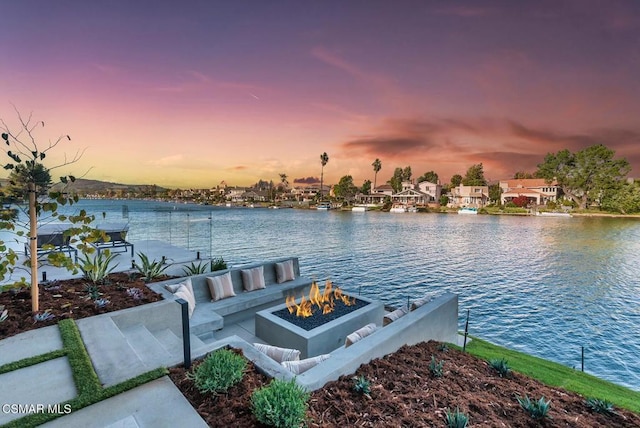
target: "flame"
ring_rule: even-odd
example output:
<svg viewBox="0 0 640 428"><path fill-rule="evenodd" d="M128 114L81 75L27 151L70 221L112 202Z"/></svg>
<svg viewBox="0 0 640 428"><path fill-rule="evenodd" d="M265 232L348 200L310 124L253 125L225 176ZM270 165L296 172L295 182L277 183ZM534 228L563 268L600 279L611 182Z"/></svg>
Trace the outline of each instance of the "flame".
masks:
<svg viewBox="0 0 640 428"><path fill-rule="evenodd" d="M287 296L285 300L287 308L290 314L294 313L299 317L308 317L313 315L315 307L324 314L331 313L334 309L336 299L340 301L347 306L355 304L356 299L343 294L342 290L338 287L334 288L330 280L327 280L323 292L321 292L316 281L312 282L308 297L302 296L298 305L294 296Z"/></svg>

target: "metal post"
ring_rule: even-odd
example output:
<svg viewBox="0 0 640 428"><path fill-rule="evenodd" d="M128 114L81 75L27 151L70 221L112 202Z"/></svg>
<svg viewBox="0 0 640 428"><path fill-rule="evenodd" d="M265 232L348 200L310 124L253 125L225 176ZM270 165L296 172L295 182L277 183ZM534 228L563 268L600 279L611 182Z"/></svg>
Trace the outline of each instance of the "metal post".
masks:
<svg viewBox="0 0 640 428"><path fill-rule="evenodd" d="M208 218L209 220L209 258L212 259L213 259L212 252L212 213L210 213Z"/></svg>
<svg viewBox="0 0 640 428"><path fill-rule="evenodd" d="M191 214L187 213L187 250L190 250L190 215Z"/></svg>
<svg viewBox="0 0 640 428"><path fill-rule="evenodd" d="M176 299L176 302L180 304L181 308L182 327L183 341L184 369L189 369L191 365L190 333L189 319L188 308L188 303L183 299Z"/></svg>
<svg viewBox="0 0 640 428"><path fill-rule="evenodd" d="M581 349L581 371L584 372L584 346L582 346Z"/></svg>
<svg viewBox="0 0 640 428"><path fill-rule="evenodd" d="M466 347L468 332L469 318L470 314L470 310L468 310L467 313L467 317L465 326L465 330L463 346L463 352L466 352Z"/></svg>
<svg viewBox="0 0 640 428"><path fill-rule="evenodd" d="M200 251L197 251L196 260L200 260Z"/></svg>
<svg viewBox="0 0 640 428"><path fill-rule="evenodd" d="M45 271L43 271L42 274L42 282L46 282L47 280L47 275Z"/></svg>

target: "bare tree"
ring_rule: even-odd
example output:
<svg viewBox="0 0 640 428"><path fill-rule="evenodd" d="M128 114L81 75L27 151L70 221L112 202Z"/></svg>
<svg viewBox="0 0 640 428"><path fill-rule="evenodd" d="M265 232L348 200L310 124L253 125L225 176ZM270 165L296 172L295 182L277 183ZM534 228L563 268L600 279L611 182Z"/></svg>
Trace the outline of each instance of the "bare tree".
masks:
<svg viewBox="0 0 640 428"><path fill-rule="evenodd" d="M37 234L38 218L42 212L50 212L52 216L62 221L68 218L57 213L58 205L71 204L77 201L77 197L73 198L61 191L51 192L45 200L39 200L38 195L46 194L51 184L50 171L77 162L81 157L84 151L77 151L73 157L69 158L65 156L63 162L48 169L43 163L49 152L54 149L62 142L71 140L68 135L59 136L56 140L50 142L41 150L35 138L36 129L44 126L44 121L34 121L31 114L25 119L14 106L20 124L17 132L13 132L4 120L0 119L2 130L1 137L6 146L5 151L10 161L4 165L4 169L13 171L11 185L24 191L28 196L28 231L31 281L32 312L39 311L38 280ZM5 278L6 274L12 273L17 260L17 255L12 249L8 249L5 257L0 260L0 280ZM56 265L75 270L75 264L59 254L50 254L50 258ZM17 236L24 236L24 232L16 228L17 218L0 223L0 229L14 231ZM73 220L83 224L90 222L93 218L83 213ZM75 181L75 176L62 176L59 181L65 184ZM6 250L5 243L0 241L0 247Z"/></svg>

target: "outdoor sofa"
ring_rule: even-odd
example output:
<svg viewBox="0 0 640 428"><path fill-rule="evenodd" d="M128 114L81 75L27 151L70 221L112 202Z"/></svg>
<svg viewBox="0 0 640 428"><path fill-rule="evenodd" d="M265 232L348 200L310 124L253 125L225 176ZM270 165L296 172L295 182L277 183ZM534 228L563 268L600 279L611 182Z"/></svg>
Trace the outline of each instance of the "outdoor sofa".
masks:
<svg viewBox="0 0 640 428"><path fill-rule="evenodd" d="M308 293L312 282L310 278L300 277L299 263L298 258L284 258L262 263L255 263L234 267L228 269L180 278L149 284L150 288L160 294L166 299L175 299L179 297L170 290L176 291L180 284L190 281L195 301L195 306L189 321L191 333L203 339L207 339L213 336L213 331L222 329L224 325L244 319L263 309L285 302L285 298L290 295L298 296ZM228 297L213 301L210 285L207 278L220 278L229 274L235 296ZM243 273L256 268L262 268L265 288L250 291L246 291L246 282L243 278ZM280 282L276 270L277 264L292 267L291 275L292 279Z"/></svg>

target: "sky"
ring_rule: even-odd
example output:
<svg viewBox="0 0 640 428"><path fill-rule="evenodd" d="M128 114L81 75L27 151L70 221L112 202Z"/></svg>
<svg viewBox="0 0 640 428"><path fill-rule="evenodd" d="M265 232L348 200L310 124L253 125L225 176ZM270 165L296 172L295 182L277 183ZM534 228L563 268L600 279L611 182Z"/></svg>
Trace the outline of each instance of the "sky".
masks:
<svg viewBox="0 0 640 428"><path fill-rule="evenodd" d="M49 151L45 164L51 168L80 155L79 161L59 167L53 172L121 183L206 188L220 184L247 186L261 179L279 181L283 172L291 184L316 181L322 173L320 155L326 151L330 160L324 168L324 183L336 183L342 176L351 175L356 185L375 178L371 164L377 157L383 162L376 184L388 181L396 167L411 166L414 178L433 169L443 182L481 162L488 180L511 178L516 171L533 172L547 153L566 149L578 151L595 144L604 144L631 163L631 176L640 177L640 6L639 0L464 1L395 0L233 1L141 1L3 0L0 6L3 23L0 27L0 117L13 132L21 128L17 113L38 126L32 131L41 150L62 135L70 135Z"/></svg>

